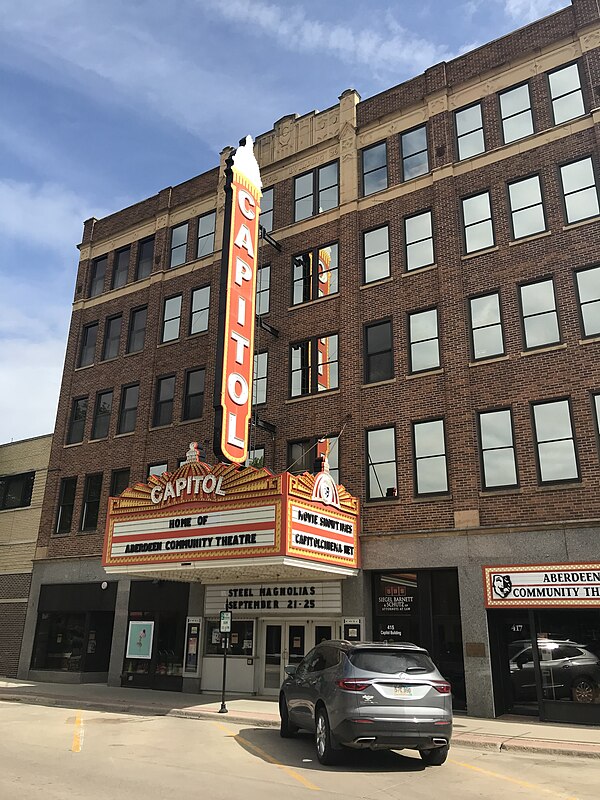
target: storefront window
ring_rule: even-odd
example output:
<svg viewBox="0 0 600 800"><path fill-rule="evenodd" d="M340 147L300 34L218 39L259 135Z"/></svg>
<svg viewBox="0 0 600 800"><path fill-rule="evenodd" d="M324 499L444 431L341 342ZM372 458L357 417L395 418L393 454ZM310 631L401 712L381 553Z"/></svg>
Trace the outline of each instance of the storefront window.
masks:
<svg viewBox="0 0 600 800"><path fill-rule="evenodd" d="M74 672L81 671L81 661L84 648L85 614L53 613L41 613L39 619L32 665L32 669L43 669Z"/></svg>
<svg viewBox="0 0 600 800"><path fill-rule="evenodd" d="M249 657L253 655L254 627L254 621L233 620L230 637L230 644L228 655ZM221 635L219 629L219 621L207 620L206 625L205 643L204 650L205 655L222 655L223 651L221 644Z"/></svg>

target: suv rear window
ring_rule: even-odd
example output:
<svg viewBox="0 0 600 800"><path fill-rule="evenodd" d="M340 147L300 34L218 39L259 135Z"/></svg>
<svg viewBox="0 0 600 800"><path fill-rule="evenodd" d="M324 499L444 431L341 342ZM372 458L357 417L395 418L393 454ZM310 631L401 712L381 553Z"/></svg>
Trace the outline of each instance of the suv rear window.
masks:
<svg viewBox="0 0 600 800"><path fill-rule="evenodd" d="M429 656L424 653L418 652L378 649L361 649L349 652L348 657L354 667L362 671L387 674L408 673L420 673L434 671L435 667Z"/></svg>

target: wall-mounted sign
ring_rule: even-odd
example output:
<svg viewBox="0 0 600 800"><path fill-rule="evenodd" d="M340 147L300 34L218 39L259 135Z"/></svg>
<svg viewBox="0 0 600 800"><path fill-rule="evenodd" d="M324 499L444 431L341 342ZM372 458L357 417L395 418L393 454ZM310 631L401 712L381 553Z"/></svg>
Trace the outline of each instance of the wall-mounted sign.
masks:
<svg viewBox="0 0 600 800"><path fill-rule="evenodd" d="M316 557L320 560L332 560L338 563L356 564L356 524L352 517L332 507L325 510L320 510L291 502L289 506L288 535L288 549L290 553L301 555L311 560Z"/></svg>
<svg viewBox="0 0 600 800"><path fill-rule="evenodd" d="M376 614L384 616L398 614L410 614L416 610L417 602L417 573L398 572L379 575L377 581L377 595Z"/></svg>
<svg viewBox="0 0 600 800"><path fill-rule="evenodd" d="M585 564L483 566L483 573L486 607L490 608L499 607L503 608L512 607L526 608L547 607L600 607L600 563L589 563Z"/></svg>
<svg viewBox="0 0 600 800"><path fill-rule="evenodd" d="M219 314L220 325L217 353L217 373L215 381L215 420L214 451L222 460L243 464L248 456L248 426L251 410L254 342L258 236L261 190L262 185L258 163L254 155L252 138L248 136L227 162L225 191L226 195Z"/></svg>
<svg viewBox="0 0 600 800"><path fill-rule="evenodd" d="M285 615L292 614L298 616L320 613L341 614L341 583L337 582L256 584L224 585L207 585L205 591L205 617L219 616L223 607L225 594L228 608L236 612L237 618L271 615Z"/></svg>
<svg viewBox="0 0 600 800"><path fill-rule="evenodd" d="M130 621L126 649L126 658L143 659L149 660L152 656L154 621Z"/></svg>
<svg viewBox="0 0 600 800"><path fill-rule="evenodd" d="M201 617L188 617L186 621L186 630L184 660L184 673L188 675L196 675L198 670L199 656L199 644L201 625Z"/></svg>

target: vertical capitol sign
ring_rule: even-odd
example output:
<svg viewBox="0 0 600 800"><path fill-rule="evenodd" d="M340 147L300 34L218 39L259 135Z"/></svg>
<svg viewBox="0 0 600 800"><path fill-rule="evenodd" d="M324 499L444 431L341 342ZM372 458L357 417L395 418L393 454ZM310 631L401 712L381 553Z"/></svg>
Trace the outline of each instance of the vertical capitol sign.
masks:
<svg viewBox="0 0 600 800"><path fill-rule="evenodd" d="M251 415L258 239L260 204L262 183L258 164L254 155L252 138L248 135L227 162L225 190L226 194L219 308L219 332L214 402L215 416L214 451L220 459L239 464L246 460L248 451L248 424Z"/></svg>

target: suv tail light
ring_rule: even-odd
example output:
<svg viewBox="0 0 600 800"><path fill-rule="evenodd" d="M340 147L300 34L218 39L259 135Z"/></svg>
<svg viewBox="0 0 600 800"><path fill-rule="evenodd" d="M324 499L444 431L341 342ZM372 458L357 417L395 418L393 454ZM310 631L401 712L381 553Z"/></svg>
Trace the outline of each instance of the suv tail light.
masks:
<svg viewBox="0 0 600 800"><path fill-rule="evenodd" d="M351 691L356 691L358 692L363 691L370 686L370 682L366 681L356 680L337 680L337 686L344 690Z"/></svg>
<svg viewBox="0 0 600 800"><path fill-rule="evenodd" d="M446 682L435 682L431 685L441 694L451 694L451 685Z"/></svg>

